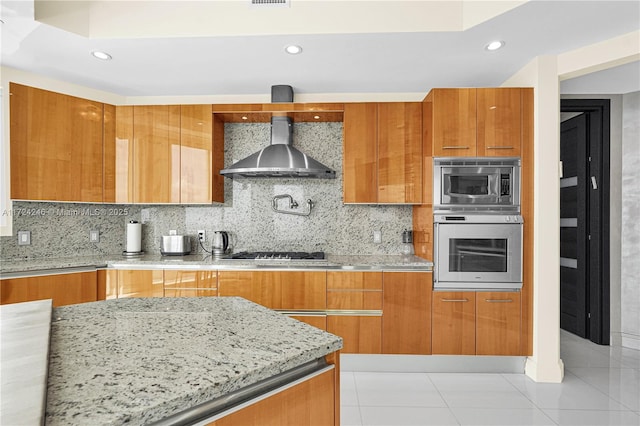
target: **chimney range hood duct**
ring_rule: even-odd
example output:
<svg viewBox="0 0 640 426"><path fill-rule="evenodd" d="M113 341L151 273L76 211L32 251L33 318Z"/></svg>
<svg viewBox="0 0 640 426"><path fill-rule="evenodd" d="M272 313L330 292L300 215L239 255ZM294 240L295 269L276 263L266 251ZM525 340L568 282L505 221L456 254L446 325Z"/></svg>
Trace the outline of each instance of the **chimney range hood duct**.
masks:
<svg viewBox="0 0 640 426"><path fill-rule="evenodd" d="M220 171L220 174L230 178L249 177L298 177L335 179L335 171L315 160L292 146L292 118L284 116L273 116L271 120L271 144L259 151L237 162L231 166ZM290 86L272 86L272 102L293 102L293 93ZM281 100L285 92L287 100Z"/></svg>

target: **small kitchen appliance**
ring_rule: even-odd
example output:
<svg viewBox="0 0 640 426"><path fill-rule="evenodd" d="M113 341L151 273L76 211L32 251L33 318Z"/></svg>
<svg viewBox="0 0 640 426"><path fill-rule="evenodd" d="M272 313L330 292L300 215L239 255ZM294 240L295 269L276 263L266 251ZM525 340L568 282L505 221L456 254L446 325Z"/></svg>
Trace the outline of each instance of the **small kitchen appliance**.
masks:
<svg viewBox="0 0 640 426"><path fill-rule="evenodd" d="M191 250L191 240L189 236L183 235L165 235L161 237L161 242L160 251L163 256L177 256L190 254Z"/></svg>
<svg viewBox="0 0 640 426"><path fill-rule="evenodd" d="M433 203L434 213L456 211L466 211L470 212L489 211L493 213L511 214L520 212L520 159L515 157L440 157L434 158L433 179Z"/></svg>
<svg viewBox="0 0 640 426"><path fill-rule="evenodd" d="M413 242L413 231L405 229L402 233L402 246L401 251L403 255L413 255L414 253Z"/></svg>
<svg viewBox="0 0 640 426"><path fill-rule="evenodd" d="M222 257L227 251L229 247L229 236L228 232L224 231L215 231L213 235L213 239L212 252L213 257Z"/></svg>

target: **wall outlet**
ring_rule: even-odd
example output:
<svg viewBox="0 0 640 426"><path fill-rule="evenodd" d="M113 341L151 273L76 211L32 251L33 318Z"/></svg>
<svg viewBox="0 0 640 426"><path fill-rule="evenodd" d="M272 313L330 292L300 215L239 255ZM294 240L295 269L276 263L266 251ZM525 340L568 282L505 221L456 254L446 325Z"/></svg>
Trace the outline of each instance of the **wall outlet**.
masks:
<svg viewBox="0 0 640 426"><path fill-rule="evenodd" d="M100 239L100 235L99 230L90 230L90 242L95 243L99 243Z"/></svg>
<svg viewBox="0 0 640 426"><path fill-rule="evenodd" d="M381 232L380 230L374 230L373 233L373 242L377 244L378 244L382 243Z"/></svg>
<svg viewBox="0 0 640 426"><path fill-rule="evenodd" d="M150 221L150 213L149 209L145 209L147 208L141 210L141 223L146 223Z"/></svg>
<svg viewBox="0 0 640 426"><path fill-rule="evenodd" d="M18 231L18 245L30 245L31 243L31 238L30 231Z"/></svg>
<svg viewBox="0 0 640 426"><path fill-rule="evenodd" d="M203 243L206 241L206 237L205 230L199 230L197 231L198 235L198 240Z"/></svg>

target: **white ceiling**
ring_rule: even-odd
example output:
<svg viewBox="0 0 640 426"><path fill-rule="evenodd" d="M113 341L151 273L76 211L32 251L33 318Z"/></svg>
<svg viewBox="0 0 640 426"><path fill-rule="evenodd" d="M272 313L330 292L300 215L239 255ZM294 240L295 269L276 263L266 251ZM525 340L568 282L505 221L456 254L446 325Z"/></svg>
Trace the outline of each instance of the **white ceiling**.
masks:
<svg viewBox="0 0 640 426"><path fill-rule="evenodd" d="M291 0L290 9L250 10L247 1L226 2L206 1L164 1L36 2L36 15L47 24L34 20L34 0L2 0L1 65L125 96L237 95L267 93L274 84L291 84L297 93L425 93L433 87L498 86L536 56L565 52L640 29L640 2L636 0L618 1L458 1L323 1ZM640 91L640 83L634 79L639 70L637 63L622 70L631 83L621 90ZM595 80L584 77L562 82L563 89L582 90L580 83L591 85ZM496 52L487 52L483 47L493 39L503 39L507 46ZM304 53L296 56L287 55L283 49L286 44L301 44ZM100 61L89 55L92 50L103 50L114 56L112 61ZM216 5L223 3L235 7L223 13L214 13ZM606 71L600 77L610 79ZM51 9L56 4L65 6Z"/></svg>

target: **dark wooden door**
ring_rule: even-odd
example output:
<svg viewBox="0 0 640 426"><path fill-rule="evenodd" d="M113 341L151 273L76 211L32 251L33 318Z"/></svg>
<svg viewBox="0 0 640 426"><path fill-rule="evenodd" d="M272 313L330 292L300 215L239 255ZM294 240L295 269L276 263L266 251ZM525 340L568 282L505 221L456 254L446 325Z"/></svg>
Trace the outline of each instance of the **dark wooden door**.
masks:
<svg viewBox="0 0 640 426"><path fill-rule="evenodd" d="M585 189L586 181L586 167L587 151L586 146L587 124L586 115L583 113L561 123L560 155L563 169L560 184L560 316L561 328L582 337L587 337L588 320L588 310L587 306L589 289L586 278L587 247L586 240L586 193Z"/></svg>
<svg viewBox="0 0 640 426"><path fill-rule="evenodd" d="M563 173L560 185L561 222L560 237L561 328L600 344L609 344L610 310L609 209L609 185L610 108L609 100L597 99L562 99L560 111L572 113L576 116L562 122L560 144Z"/></svg>

